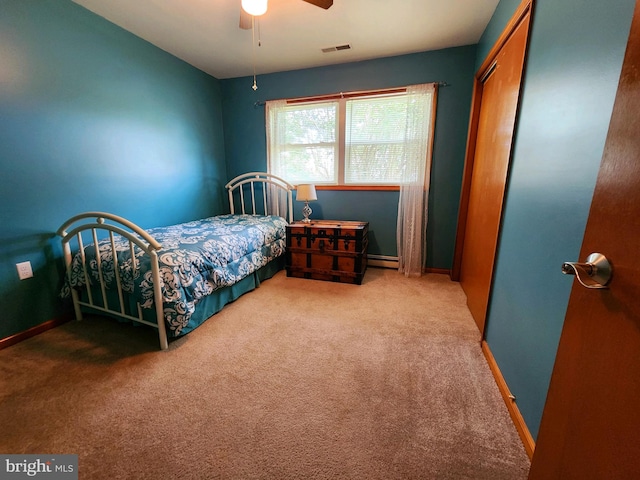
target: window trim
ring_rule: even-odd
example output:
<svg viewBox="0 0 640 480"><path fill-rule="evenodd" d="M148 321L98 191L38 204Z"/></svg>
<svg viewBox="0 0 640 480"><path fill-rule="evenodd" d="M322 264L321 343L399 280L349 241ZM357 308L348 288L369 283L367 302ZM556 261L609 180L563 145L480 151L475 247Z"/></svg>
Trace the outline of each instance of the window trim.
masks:
<svg viewBox="0 0 640 480"><path fill-rule="evenodd" d="M318 190L347 191L400 191L400 185L367 185L363 184L353 185L322 184L321 184L314 184L317 191Z"/></svg>

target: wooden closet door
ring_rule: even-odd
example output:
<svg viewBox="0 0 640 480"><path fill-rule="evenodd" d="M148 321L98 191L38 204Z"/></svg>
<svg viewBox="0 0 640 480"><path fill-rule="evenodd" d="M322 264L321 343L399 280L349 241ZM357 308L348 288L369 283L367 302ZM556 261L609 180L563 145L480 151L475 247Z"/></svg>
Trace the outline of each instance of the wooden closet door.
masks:
<svg viewBox="0 0 640 480"><path fill-rule="evenodd" d="M481 103L476 136L466 221L460 270L460 282L467 296L468 306L481 333L484 329L493 273L495 256L501 220L504 195L511 153L512 142L529 29L530 15L527 10L490 65L480 77L481 84L476 92L481 94Z"/></svg>

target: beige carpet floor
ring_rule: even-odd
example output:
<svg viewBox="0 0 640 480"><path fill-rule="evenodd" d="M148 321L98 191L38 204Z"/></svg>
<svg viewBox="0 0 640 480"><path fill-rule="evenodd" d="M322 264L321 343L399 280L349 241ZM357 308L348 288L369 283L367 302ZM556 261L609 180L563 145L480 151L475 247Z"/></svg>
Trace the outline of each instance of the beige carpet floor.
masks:
<svg viewBox="0 0 640 480"><path fill-rule="evenodd" d="M96 317L67 324L0 351L0 453L78 454L80 479L525 479L530 464L480 349L479 334L468 311L461 287L443 275L429 275L410 280L392 270L369 268L362 286L289 278L282 272L227 307L193 332L171 343L169 351L159 352L156 332L146 327L135 327Z"/></svg>

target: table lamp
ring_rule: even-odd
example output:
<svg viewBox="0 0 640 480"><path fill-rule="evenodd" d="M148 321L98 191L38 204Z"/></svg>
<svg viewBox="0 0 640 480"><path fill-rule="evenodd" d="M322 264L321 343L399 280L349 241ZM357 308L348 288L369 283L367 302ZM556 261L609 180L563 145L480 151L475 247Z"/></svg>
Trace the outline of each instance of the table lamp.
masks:
<svg viewBox="0 0 640 480"><path fill-rule="evenodd" d="M312 184L300 184L297 186L296 199L298 201L304 201L305 205L302 210L304 217L302 222L306 223L310 223L309 217L313 211L309 206L309 201L317 201L317 196L315 186Z"/></svg>

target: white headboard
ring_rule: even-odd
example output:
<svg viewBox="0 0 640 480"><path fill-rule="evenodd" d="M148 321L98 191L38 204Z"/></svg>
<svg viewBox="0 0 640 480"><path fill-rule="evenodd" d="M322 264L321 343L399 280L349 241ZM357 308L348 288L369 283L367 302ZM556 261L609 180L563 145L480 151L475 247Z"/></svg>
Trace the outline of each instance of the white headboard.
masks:
<svg viewBox="0 0 640 480"><path fill-rule="evenodd" d="M236 177L225 185L228 191L230 210L231 214L238 212L243 214L264 215L277 215L286 219L289 223L293 222L293 212L292 193L294 186L277 176L263 172L249 172Z"/></svg>

